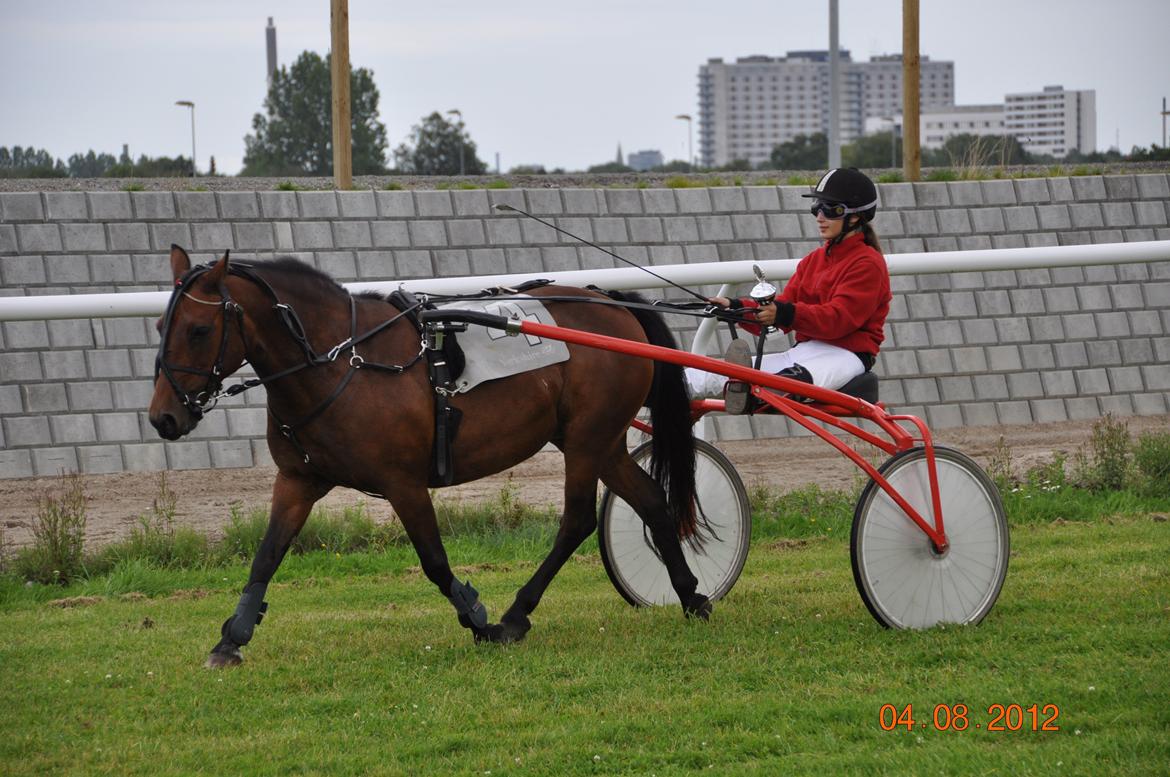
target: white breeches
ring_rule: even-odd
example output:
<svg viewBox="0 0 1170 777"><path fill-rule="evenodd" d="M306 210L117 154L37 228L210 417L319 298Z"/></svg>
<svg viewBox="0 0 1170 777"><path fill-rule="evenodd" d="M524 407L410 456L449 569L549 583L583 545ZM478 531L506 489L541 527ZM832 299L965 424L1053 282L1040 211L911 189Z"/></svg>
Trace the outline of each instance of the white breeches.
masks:
<svg viewBox="0 0 1170 777"><path fill-rule="evenodd" d="M798 343L784 352L764 354L760 370L773 374L797 365L802 366L812 377L815 386L836 390L864 372L865 368L859 357L848 350L819 341L810 340ZM724 385L727 380L725 376L688 367L685 372L692 398L722 398Z"/></svg>

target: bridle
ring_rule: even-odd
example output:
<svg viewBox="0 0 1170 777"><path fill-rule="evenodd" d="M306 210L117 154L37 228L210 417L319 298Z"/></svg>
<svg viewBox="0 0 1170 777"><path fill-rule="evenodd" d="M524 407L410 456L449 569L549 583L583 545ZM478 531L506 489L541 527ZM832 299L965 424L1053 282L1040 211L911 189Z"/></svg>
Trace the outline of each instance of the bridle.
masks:
<svg viewBox="0 0 1170 777"><path fill-rule="evenodd" d="M187 411L198 421L225 394L220 391L224 374L224 359L227 349L229 330L228 322L229 316L235 320L243 339L243 310L230 296L225 286L221 283L218 290L222 298L218 301L202 300L192 295L189 290L198 278L211 270L210 266L198 264L177 281L162 320L159 351L155 361L155 381L161 372ZM174 364L166 359L167 346L175 314L179 302L183 297L200 304L220 307L221 319L221 336L217 356L210 369ZM175 372L204 376L206 380L201 390L193 394L182 388L176 379Z"/></svg>

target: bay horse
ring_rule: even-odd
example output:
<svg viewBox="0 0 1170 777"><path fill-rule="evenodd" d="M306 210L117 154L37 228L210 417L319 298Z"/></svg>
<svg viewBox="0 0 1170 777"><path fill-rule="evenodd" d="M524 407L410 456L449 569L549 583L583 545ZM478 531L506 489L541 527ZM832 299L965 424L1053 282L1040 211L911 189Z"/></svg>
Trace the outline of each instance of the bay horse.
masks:
<svg viewBox="0 0 1170 777"><path fill-rule="evenodd" d="M428 579L453 603L459 622L477 641L510 642L523 639L531 625L529 618L555 574L596 527L596 492L599 479L637 510L658 549L687 617L708 618L712 608L684 559L680 543L696 534L693 438L689 408L681 367L603 350L568 344L569 360L484 384L449 399L464 415L453 446L454 484L496 473L525 460L551 441L565 456L564 508L552 549L497 623L491 623L474 587L454 577L442 543L428 487L435 432L435 393L420 355L420 332L405 313L385 298L370 294L352 295L326 275L292 257L254 263L229 262L228 253L211 265L192 267L189 255L176 244L169 255L175 286L164 316L157 322L160 340L149 419L161 437L173 441L191 432L215 400L246 384L221 389L225 378L249 363L258 377L246 385L263 385L267 392L267 442L278 471L274 482L269 522L235 612L224 623L207 663L211 668L237 664L267 606L264 593L288 549L318 500L339 484L386 497L401 520ZM594 291L548 285L529 294L549 298L545 305L559 326L674 347L674 339L657 312L563 301L565 297L607 299ZM626 449L626 430L641 407L649 406L654 431L652 476L637 465Z"/></svg>

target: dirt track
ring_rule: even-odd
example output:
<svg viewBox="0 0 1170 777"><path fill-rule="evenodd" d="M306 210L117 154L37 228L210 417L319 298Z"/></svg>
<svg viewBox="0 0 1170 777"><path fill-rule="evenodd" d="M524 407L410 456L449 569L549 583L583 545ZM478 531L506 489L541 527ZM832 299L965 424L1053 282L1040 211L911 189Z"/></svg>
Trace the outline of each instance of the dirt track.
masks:
<svg viewBox="0 0 1170 777"><path fill-rule="evenodd" d="M783 439L719 443L719 447L734 461L746 485L759 483L786 490L814 482L825 487L848 488L855 480L857 469L818 438ZM238 502L244 509L268 505L274 469L262 467L248 469L180 471L167 472L167 483L177 497L178 522L215 535L227 524L231 505ZM1092 421L1037 425L950 429L936 431L936 442L954 447L986 465L1001 436L1008 442L1016 470L1047 460L1056 452L1070 456L1090 439ZM137 523L137 517L148 512L158 492L159 475L130 473L83 477L88 500L87 545L92 548L125 536ZM563 469L558 453L542 453L505 473L439 492L442 499L476 502L493 498L511 477L520 499L531 504L560 504ZM0 480L0 525L7 543L20 546L31 540L31 524L39 498L47 489L59 487L55 478ZM1150 430L1170 431L1170 416L1126 418L1132 435ZM359 492L339 488L322 500L329 507L372 501ZM390 515L388 506L372 505L374 515Z"/></svg>

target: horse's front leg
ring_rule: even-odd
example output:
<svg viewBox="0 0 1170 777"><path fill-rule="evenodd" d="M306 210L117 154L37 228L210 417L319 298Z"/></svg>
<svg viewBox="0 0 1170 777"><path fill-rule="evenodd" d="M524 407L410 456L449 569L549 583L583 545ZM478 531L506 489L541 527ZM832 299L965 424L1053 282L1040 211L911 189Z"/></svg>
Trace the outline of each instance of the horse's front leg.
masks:
<svg viewBox="0 0 1170 777"><path fill-rule="evenodd" d="M486 608L479 600L477 591L471 586L470 581L461 582L453 575L439 532L432 501L426 487L397 487L389 501L398 515L417 553L424 574L454 606L460 625L471 630L477 642L487 637L488 615Z"/></svg>
<svg viewBox="0 0 1170 777"><path fill-rule="evenodd" d="M212 650L206 665L210 668L237 665L244 660L240 648L250 641L255 627L262 618L268 604L263 599L269 583L292 542L303 526L314 504L330 490L331 486L315 480L306 480L280 472L274 484L272 503L268 527L253 562L249 579L233 615L226 620L221 629L221 640Z"/></svg>

